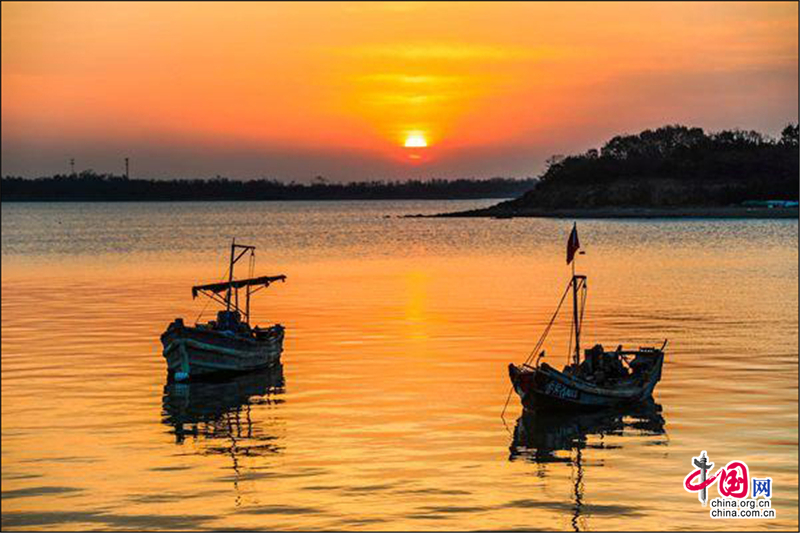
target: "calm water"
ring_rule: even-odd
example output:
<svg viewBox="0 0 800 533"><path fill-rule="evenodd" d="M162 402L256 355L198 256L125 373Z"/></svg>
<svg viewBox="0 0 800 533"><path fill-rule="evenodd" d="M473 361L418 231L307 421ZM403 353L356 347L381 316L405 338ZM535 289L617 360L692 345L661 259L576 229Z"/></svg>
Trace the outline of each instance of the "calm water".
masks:
<svg viewBox="0 0 800 533"><path fill-rule="evenodd" d="M506 364L526 359L570 277L563 257L570 221L398 219L393 215L470 208L492 202L85 204L2 205L2 526L17 529L414 529L796 529L798 524L798 221L580 221L578 227L585 254L578 269L589 275L589 296L584 335L585 343L656 345L669 338L664 375L655 395L660 411L521 420L518 398L512 397L504 422L500 417L509 388ZM257 274L287 274L288 280L259 294L253 312L256 323L282 322L287 329L282 373L259 374L217 384L168 385L158 336L176 315L194 321L206 302L190 299L190 285L221 278L231 236L242 242L257 245ZM681 483L701 449L719 466L736 459L747 461L753 476L772 477L777 520L713 520ZM566 362L567 315L552 332L546 360L556 367Z"/></svg>

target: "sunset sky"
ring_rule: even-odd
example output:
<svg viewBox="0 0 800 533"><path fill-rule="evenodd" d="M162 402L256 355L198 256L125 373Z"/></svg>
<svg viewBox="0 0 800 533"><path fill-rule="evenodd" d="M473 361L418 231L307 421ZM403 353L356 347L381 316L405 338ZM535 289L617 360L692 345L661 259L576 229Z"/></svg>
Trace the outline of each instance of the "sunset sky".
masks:
<svg viewBox="0 0 800 533"><path fill-rule="evenodd" d="M69 171L69 159L74 156L77 170L123 173L123 157L131 157L131 177L262 177L308 181L319 174L331 180L516 176L537 176L548 156L596 147L614 135L677 122L713 130L738 127L775 135L798 116L798 3L697 3L467 3L14 3L2 2L2 175L34 176Z"/></svg>

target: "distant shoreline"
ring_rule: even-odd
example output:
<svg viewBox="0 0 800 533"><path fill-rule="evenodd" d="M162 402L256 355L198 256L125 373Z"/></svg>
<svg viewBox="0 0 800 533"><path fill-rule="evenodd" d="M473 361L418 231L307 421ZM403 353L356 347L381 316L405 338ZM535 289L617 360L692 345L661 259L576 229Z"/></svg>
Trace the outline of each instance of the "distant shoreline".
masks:
<svg viewBox="0 0 800 533"><path fill-rule="evenodd" d="M88 171L77 175L58 175L33 179L6 176L0 183L0 202L58 202L62 201L85 202L216 201L278 201L353 200L456 200L495 199L500 200L517 197L532 189L538 182L534 179L497 178L481 179L438 179L395 181L328 182L321 177L314 183L284 182L266 179L242 181L225 178L162 180L129 179L123 176L99 175Z"/></svg>
<svg viewBox="0 0 800 533"><path fill-rule="evenodd" d="M497 219L518 218L559 218L582 219L612 219L705 218L720 219L724 218L739 219L797 219L800 213L797 207L757 207L735 206L720 207L716 206L676 207L620 207L555 209L533 208L501 208L494 206L490 208L432 215L408 215L407 218L493 218Z"/></svg>
<svg viewBox="0 0 800 533"><path fill-rule="evenodd" d="M447 197L441 198L419 197L340 198L301 198L267 199L255 198L251 199L233 198L198 199L99 199L95 198L77 199L70 198L66 199L20 199L16 198L4 199L0 198L0 203L17 204L27 203L34 204L79 203L138 203L142 204L155 203L215 203L226 202L249 203L285 203L308 202L361 202L422 201L474 201L485 200L489 201L508 200L513 198L509 196L477 196L475 197Z"/></svg>

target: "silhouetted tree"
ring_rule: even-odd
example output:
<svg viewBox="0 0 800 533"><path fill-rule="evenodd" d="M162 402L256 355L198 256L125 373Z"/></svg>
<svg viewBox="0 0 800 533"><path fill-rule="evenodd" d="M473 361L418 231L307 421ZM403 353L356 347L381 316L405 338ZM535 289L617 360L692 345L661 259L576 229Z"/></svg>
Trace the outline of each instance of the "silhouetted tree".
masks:
<svg viewBox="0 0 800 533"><path fill-rule="evenodd" d="M779 143L756 131L735 129L707 135L701 128L671 125L633 135L617 135L603 145L599 151L592 149L583 154L550 158L537 186L524 197L510 204L532 207L585 207L627 205L684 205L729 204L754 199L798 199L798 124L791 124L783 130Z"/></svg>
<svg viewBox="0 0 800 533"><path fill-rule="evenodd" d="M799 137L798 124L789 124L782 130L781 135L781 144L789 146L798 147Z"/></svg>
<svg viewBox="0 0 800 533"><path fill-rule="evenodd" d="M211 179L152 180L134 179L125 180L123 176L97 174L92 171L85 171L77 176L58 175L30 180L19 177L3 177L2 182L2 201L107 200L111 201L128 200L142 201L155 200L300 200L329 199L411 199L490 198L515 197L533 188L537 180L533 178L524 179L494 178L486 180L469 179L447 180L442 179L389 182L375 180L366 182L332 183L319 176L309 184L285 183L272 179L241 181L218 175Z"/></svg>

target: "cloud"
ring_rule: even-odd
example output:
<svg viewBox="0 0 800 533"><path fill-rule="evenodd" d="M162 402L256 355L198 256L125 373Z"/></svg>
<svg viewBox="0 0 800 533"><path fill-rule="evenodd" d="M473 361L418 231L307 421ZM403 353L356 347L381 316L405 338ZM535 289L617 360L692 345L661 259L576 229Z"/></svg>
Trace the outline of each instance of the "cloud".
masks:
<svg viewBox="0 0 800 533"><path fill-rule="evenodd" d="M358 56L385 59L416 60L436 60L459 61L482 60L502 61L509 60L532 59L544 56L547 50L540 47L529 47L501 45L476 44L467 42L429 43L409 43L375 44L359 46L348 49L347 53Z"/></svg>
<svg viewBox="0 0 800 533"><path fill-rule="evenodd" d="M433 74L416 74L394 73L375 73L363 75L357 77L358 81L379 83L396 84L421 85L443 85L464 82L466 76Z"/></svg>

